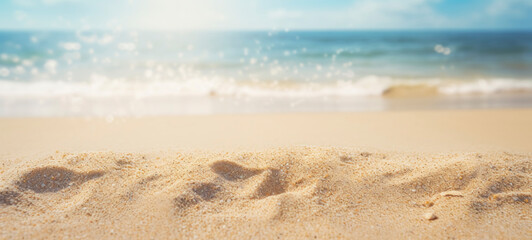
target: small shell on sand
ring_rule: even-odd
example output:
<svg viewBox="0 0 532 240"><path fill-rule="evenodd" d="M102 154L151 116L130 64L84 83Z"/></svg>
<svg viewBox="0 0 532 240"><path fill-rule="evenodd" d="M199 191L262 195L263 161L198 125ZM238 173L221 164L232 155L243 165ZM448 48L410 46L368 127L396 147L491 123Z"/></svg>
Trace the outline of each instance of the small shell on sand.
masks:
<svg viewBox="0 0 532 240"><path fill-rule="evenodd" d="M434 204L434 202L432 201L426 201L423 205L426 207L432 207Z"/></svg>
<svg viewBox="0 0 532 240"><path fill-rule="evenodd" d="M439 199L443 197L464 197L464 194L462 192L454 190L450 190L452 191L445 191L435 195L430 199L430 202L435 202Z"/></svg>
<svg viewBox="0 0 532 240"><path fill-rule="evenodd" d="M428 212L423 215L423 216L425 219L431 221L429 220L434 220L438 218L434 213L435 212Z"/></svg>
<svg viewBox="0 0 532 240"><path fill-rule="evenodd" d="M461 197L465 196L459 191L444 191L446 192L442 192L441 191L440 196L447 197Z"/></svg>

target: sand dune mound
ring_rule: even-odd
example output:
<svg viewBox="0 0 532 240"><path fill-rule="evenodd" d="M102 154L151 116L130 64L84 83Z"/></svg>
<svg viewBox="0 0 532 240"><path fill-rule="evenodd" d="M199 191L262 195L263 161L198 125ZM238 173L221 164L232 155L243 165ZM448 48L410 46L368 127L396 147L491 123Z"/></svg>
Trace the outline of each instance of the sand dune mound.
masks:
<svg viewBox="0 0 532 240"><path fill-rule="evenodd" d="M347 149L299 147L259 152L216 153L212 152L171 152L142 154L122 153L57 153L41 160L30 160L21 167L14 166L0 181L0 236L7 238L11 236L31 238L70 236L83 236L89 238L104 238L116 236L139 238L154 236L162 238L250 238L256 236L263 238L393 238L458 237L483 238L487 236L498 238L523 238L532 225L531 194L531 156L503 153L424 154L383 152L364 152ZM306 236L292 235L297 232L306 232ZM38 224L41 228L33 229L33 224ZM444 231L445 235L434 235Z"/></svg>

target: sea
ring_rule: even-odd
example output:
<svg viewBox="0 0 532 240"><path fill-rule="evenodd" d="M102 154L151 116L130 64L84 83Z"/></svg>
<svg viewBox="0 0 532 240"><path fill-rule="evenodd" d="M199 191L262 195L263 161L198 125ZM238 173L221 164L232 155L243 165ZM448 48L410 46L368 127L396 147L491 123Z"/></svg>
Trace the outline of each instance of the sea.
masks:
<svg viewBox="0 0 532 240"><path fill-rule="evenodd" d="M379 111L409 109L444 109L525 108L532 107L532 31L482 31L478 30L440 31L296 31L284 29L264 31L136 31L124 30L100 31L0 31L0 117L34 117L101 116L111 120L117 116L256 113Z"/></svg>

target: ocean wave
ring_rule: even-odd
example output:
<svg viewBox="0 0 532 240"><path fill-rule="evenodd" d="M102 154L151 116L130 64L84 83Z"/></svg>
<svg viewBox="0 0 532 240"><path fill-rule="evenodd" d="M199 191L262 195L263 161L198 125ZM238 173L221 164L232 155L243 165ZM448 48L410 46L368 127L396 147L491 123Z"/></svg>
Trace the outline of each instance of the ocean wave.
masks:
<svg viewBox="0 0 532 240"><path fill-rule="evenodd" d="M262 82L243 82L218 78L206 79L200 78L183 81L162 80L152 81L130 81L122 79L108 79L99 75L90 81L81 82L67 81L0 81L0 98L22 98L37 97L42 98L65 97L85 97L92 98L125 97L143 98L173 96L171 97L188 96L227 97L283 97L294 98L317 97L406 97L446 95L496 94L501 93L532 92L532 80L502 79L481 79L465 81L433 79L412 80L378 76L368 76L355 80L320 83L314 82L280 81Z"/></svg>

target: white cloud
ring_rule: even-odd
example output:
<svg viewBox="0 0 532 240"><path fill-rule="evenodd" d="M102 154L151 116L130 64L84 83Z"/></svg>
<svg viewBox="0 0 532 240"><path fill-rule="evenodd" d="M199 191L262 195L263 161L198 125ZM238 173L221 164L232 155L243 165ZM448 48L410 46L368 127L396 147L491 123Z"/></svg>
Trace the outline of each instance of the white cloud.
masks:
<svg viewBox="0 0 532 240"><path fill-rule="evenodd" d="M449 25L451 21L438 13L433 8L432 4L440 0L358 0L353 2L350 6L343 9L327 10L316 10L303 12L297 11L289 11L282 9L271 12L268 15L275 27L306 28L344 28L367 29L408 28L426 28L439 27Z"/></svg>
<svg viewBox="0 0 532 240"><path fill-rule="evenodd" d="M158 0L154 1L144 1L137 5L138 10L138 14L131 17L127 24L133 24L142 29L190 29L213 28L220 25L225 21L228 11L227 9L233 6L230 2L240 2L238 1L200 0ZM246 19L238 19L241 21Z"/></svg>
<svg viewBox="0 0 532 240"><path fill-rule="evenodd" d="M430 4L438 1L432 0L401 0L403 1L389 0L374 1L368 0L361 0L355 2L349 11L349 18L354 27L359 27L370 28L374 27L381 28L388 28L403 27L407 26L416 28L419 27L433 27L445 24L447 19L435 12Z"/></svg>
<svg viewBox="0 0 532 240"><path fill-rule="evenodd" d="M487 13L493 16L499 16L503 15L508 16L518 16L516 17L523 16L529 14L532 9L532 0L494 0L487 6Z"/></svg>

